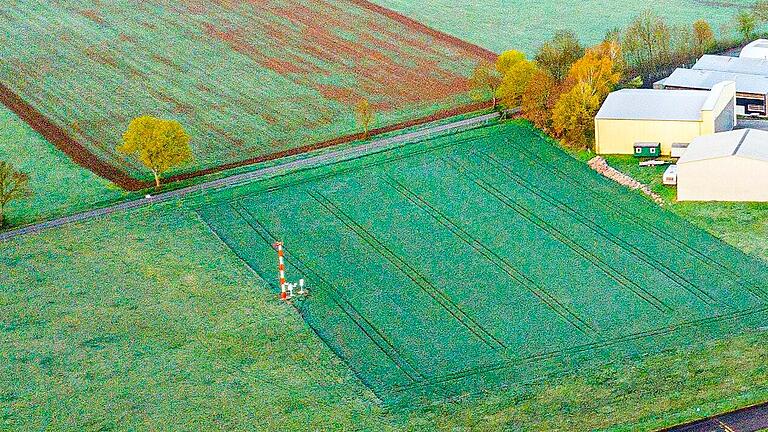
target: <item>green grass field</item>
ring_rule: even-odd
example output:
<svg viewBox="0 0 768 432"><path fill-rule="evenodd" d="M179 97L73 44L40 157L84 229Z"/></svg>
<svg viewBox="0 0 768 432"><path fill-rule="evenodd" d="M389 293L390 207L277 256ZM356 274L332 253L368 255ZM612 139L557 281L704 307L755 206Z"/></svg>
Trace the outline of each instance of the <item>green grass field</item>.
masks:
<svg viewBox="0 0 768 432"><path fill-rule="evenodd" d="M534 54L539 46L558 30L574 30L586 44L594 44L602 40L608 30L618 27L624 27L643 10L649 8L663 16L672 24L690 26L695 20L703 18L711 21L716 31L729 35L733 33L732 19L738 10L749 6L754 2L747 0L736 0L725 2L708 2L700 0L664 0L651 3L643 2L610 3L595 0L585 1L576 0L522 1L517 2L485 0L470 2L457 2L449 0L430 0L422 2L415 2L408 0L372 0L377 4L395 10L430 26L497 52L513 49L521 50L529 54Z"/></svg>
<svg viewBox="0 0 768 432"><path fill-rule="evenodd" d="M609 164L650 186L652 190L662 196L667 203L667 209L677 214L741 250L768 261L768 204L762 203L676 202L676 189L663 185L662 180L663 173L666 167L639 167L637 158L626 156L607 156Z"/></svg>
<svg viewBox="0 0 768 432"><path fill-rule="evenodd" d="M432 400L504 386L513 388L593 364L671 349L753 328L765 319L768 276L764 262L753 259L667 212L605 180L521 123L487 128L241 188L206 197L196 210L214 232L251 268L277 290L273 241L285 241L289 275L305 277L314 290L311 298L297 304L306 321L381 399L392 405L422 397Z"/></svg>
<svg viewBox="0 0 768 432"><path fill-rule="evenodd" d="M267 248L262 278L237 256L264 249L256 235L245 225L233 249L224 245L197 214L225 202L255 203L266 198L264 189L273 186L302 191L311 186L336 199L350 185L388 170L393 175L419 170L411 189L433 179L434 164L416 168L428 153L472 161L471 152L494 152L495 156L515 158L514 143L527 142L579 180L595 186L590 193L601 194L665 220L689 233L701 233L617 186L598 177L518 124L464 133L458 142L448 137L342 164L286 175L258 184L181 202L164 204L0 243L0 407L0 430L196 429L211 430L524 430L648 430L764 400L768 395L768 332L748 332L741 335L726 326L701 330L696 339L678 334L665 346L660 339L627 357L570 367L530 384L524 393L494 386L477 396L449 401L415 401L405 409L386 408L299 316L293 308L276 301L274 257ZM315 324L327 322L307 312L327 313L332 319L340 312L328 303L330 295L316 284L312 295L301 307L305 319ZM426 217L378 209L372 215L401 222L402 228L422 225ZM754 263L703 234L697 241L730 257L729 265ZM368 311L392 302L384 295L398 292L393 283L387 293L370 292L363 300ZM468 274L467 289L490 286L469 276L481 270L459 268L452 257L443 269ZM493 318L503 330L524 318L515 313ZM357 342L355 335L339 322L337 344ZM361 246L340 259L354 259L363 248L351 231L343 243ZM670 295L698 305L694 297L675 289ZM463 253L471 264L475 258L463 245L445 256ZM384 330L398 334L406 322L392 322ZM502 296L492 299L508 312L511 299ZM475 312L484 304L474 300L460 306ZM331 242L320 249L336 254L340 246ZM422 336L417 342L427 350L434 342ZM393 236L380 238L392 243L402 230L392 228ZM607 346L596 358L619 352ZM713 290L724 287L714 271ZM245 207L250 211L271 213L270 208ZM690 311L697 316L720 305ZM445 176L445 186L455 181L455 174ZM398 282L388 271L379 277ZM445 364L429 360L435 371ZM550 208L553 224L560 211ZM654 324L660 319L655 312L648 320ZM478 290L478 298L494 294ZM734 304L745 299L735 292ZM407 296L402 307L413 307ZM467 392L478 388L467 382ZM334 182L339 192L327 189ZM313 260L330 259L318 254ZM531 345L543 339L531 337ZM466 199L475 203L476 193Z"/></svg>
<svg viewBox="0 0 768 432"><path fill-rule="evenodd" d="M35 195L30 199L11 203L7 209L8 225L20 225L49 219L111 202L125 196L124 192L107 181L72 162L69 158L46 141L13 113L6 108L0 105L0 160L7 161L30 176L30 185Z"/></svg>
<svg viewBox="0 0 768 432"><path fill-rule="evenodd" d="M11 2L0 14L0 81L103 161L145 180L149 174L137 161L114 151L130 121L142 113L179 120L191 136L195 161L176 172L186 172L254 159L362 131L355 121L354 106L363 98L369 99L376 113L374 128L427 116L471 102L467 77L477 61L494 56L478 48L461 45L400 22L348 0L334 0L243 2L189 2L158 0L137 2L126 0L109 2L93 1L54 1Z"/></svg>

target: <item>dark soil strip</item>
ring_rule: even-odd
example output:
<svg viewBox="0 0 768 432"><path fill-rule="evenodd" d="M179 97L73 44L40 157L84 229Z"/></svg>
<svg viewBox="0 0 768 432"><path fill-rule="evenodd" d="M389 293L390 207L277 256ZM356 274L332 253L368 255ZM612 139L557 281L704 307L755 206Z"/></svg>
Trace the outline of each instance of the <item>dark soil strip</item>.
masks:
<svg viewBox="0 0 768 432"><path fill-rule="evenodd" d="M752 432L768 428L768 403L748 407L728 413L726 413L706 419L662 430L661 432L696 432L727 431Z"/></svg>
<svg viewBox="0 0 768 432"><path fill-rule="evenodd" d="M397 12L366 0L348 0L349 2L380 14L386 17L402 24L409 28L421 33L426 34L434 38L454 45L491 62L495 62L498 56L498 54L484 48L425 25L415 20Z"/></svg>
<svg viewBox="0 0 768 432"><path fill-rule="evenodd" d="M63 130L54 124L32 106L24 101L6 86L0 82L0 101L46 139L66 154L75 162L81 166L114 183L123 189L132 190L144 189L151 184L132 178L119 169L102 161L81 144L72 138Z"/></svg>
<svg viewBox="0 0 768 432"><path fill-rule="evenodd" d="M54 124L33 107L24 101L6 86L0 83L0 102L8 107L35 130L78 164L124 189L131 191L146 189L153 186L152 182L135 179L119 169L102 161L81 144L72 138L62 129ZM363 133L358 133L339 137L329 140L214 167L187 173L178 174L164 179L164 184L194 178L248 165L279 159L363 139ZM420 125L472 112L490 108L491 102L479 102L437 112L432 115L370 130L372 136Z"/></svg>
<svg viewBox="0 0 768 432"><path fill-rule="evenodd" d="M0 83L0 102L7 106L47 140L70 157L76 163L126 190L135 191L152 187L152 182L140 180L132 177L123 171L101 160L84 146L68 135L64 130L57 126L6 86ZM164 179L165 184L220 172L231 169L296 155L353 141L363 139L362 132L270 154L187 173L178 174ZM498 55L491 51L429 27L403 15L365 0L348 0L353 4L375 12L417 31L454 45L491 62L495 62ZM436 121L492 107L491 103L487 101L439 111L431 115L371 130L369 135L377 135Z"/></svg>
<svg viewBox="0 0 768 432"><path fill-rule="evenodd" d="M363 132L339 137L329 140L248 159L188 173L183 173L166 178L163 182L168 183L197 177L249 165L301 154L338 145L345 143L363 139ZM429 116L370 130L369 137L445 119L451 117L489 108L493 105L489 102L482 102L467 105L447 110L439 111Z"/></svg>

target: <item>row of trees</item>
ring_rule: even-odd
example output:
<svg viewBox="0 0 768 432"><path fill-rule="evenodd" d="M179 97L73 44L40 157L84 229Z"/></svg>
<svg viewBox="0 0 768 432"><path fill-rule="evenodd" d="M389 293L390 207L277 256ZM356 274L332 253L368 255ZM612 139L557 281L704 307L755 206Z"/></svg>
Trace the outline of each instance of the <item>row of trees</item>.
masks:
<svg viewBox="0 0 768 432"><path fill-rule="evenodd" d="M606 97L622 79L625 67L620 44L616 39L607 39L595 47L584 49L575 34L569 31L556 33L553 39L542 46L534 60L528 60L524 54L515 50L502 53L495 64L481 63L474 70L471 81L475 90L486 94L491 92L495 108L498 103L507 108L520 107L522 115L539 128L563 140L566 144L576 147L589 147L593 141L594 131L593 120L595 114Z"/></svg>
<svg viewBox="0 0 768 432"><path fill-rule="evenodd" d="M608 32L601 44L585 49L572 31L561 31L540 47L534 59L530 60L520 51L508 51L501 54L495 64L479 63L471 76L471 84L478 97L485 99L490 95L495 109L498 104L508 109L519 107L523 116L539 128L560 139L568 146L590 148L594 141L594 117L608 94L619 86L636 87L643 85L643 77L658 75L668 68L692 61L705 53L722 48L725 42L717 40L711 25L705 20L698 20L689 27L670 26L662 17L649 10L642 13L623 31L618 29ZM759 22L768 21L768 0L761 0L749 11L738 15L736 21L742 22L741 14L747 13L755 17L755 26L748 32L742 34L745 38L752 35Z"/></svg>

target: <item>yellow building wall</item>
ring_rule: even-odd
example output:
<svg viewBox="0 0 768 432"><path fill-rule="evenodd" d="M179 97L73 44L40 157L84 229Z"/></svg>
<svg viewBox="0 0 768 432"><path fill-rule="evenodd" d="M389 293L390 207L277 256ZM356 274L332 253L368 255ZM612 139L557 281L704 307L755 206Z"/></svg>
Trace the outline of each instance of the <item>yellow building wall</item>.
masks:
<svg viewBox="0 0 768 432"><path fill-rule="evenodd" d="M693 162L678 165L678 177L677 192L679 201L729 201L752 202L768 202L768 162L734 156Z"/></svg>
<svg viewBox="0 0 768 432"><path fill-rule="evenodd" d="M638 142L660 142L662 147L662 155L670 155L672 143L689 143L696 137L702 135L702 121L675 121L639 120L595 119L596 152L600 154L634 154L634 144ZM714 124L708 127L714 130Z"/></svg>

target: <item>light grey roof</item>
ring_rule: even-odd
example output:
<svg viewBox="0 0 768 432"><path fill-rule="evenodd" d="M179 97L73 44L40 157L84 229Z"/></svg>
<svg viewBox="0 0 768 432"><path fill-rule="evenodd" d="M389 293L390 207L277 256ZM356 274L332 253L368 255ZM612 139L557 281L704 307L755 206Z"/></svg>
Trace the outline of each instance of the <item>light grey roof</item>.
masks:
<svg viewBox="0 0 768 432"><path fill-rule="evenodd" d="M755 58L722 56L714 55L703 55L697 62L692 69L735 73L756 75L768 77L768 60Z"/></svg>
<svg viewBox="0 0 768 432"><path fill-rule="evenodd" d="M768 132L754 129L742 129L697 137L693 140L684 154L678 161L678 165L698 161L736 156L764 161L768 162Z"/></svg>
<svg viewBox="0 0 768 432"><path fill-rule="evenodd" d="M768 94L768 77L754 75L735 73L703 70L681 69L677 69L663 82L663 86L679 87L695 89L709 90L722 81L732 81L736 82L736 91L742 93Z"/></svg>
<svg viewBox="0 0 768 432"><path fill-rule="evenodd" d="M752 42L747 45L741 50L740 57L755 58L766 58L768 55L768 40L764 39L759 39Z"/></svg>
<svg viewBox="0 0 768 432"><path fill-rule="evenodd" d="M695 90L665 90L643 89L623 89L610 94L596 115L597 119L659 120L682 121L700 121L702 108L707 101L710 92Z"/></svg>

